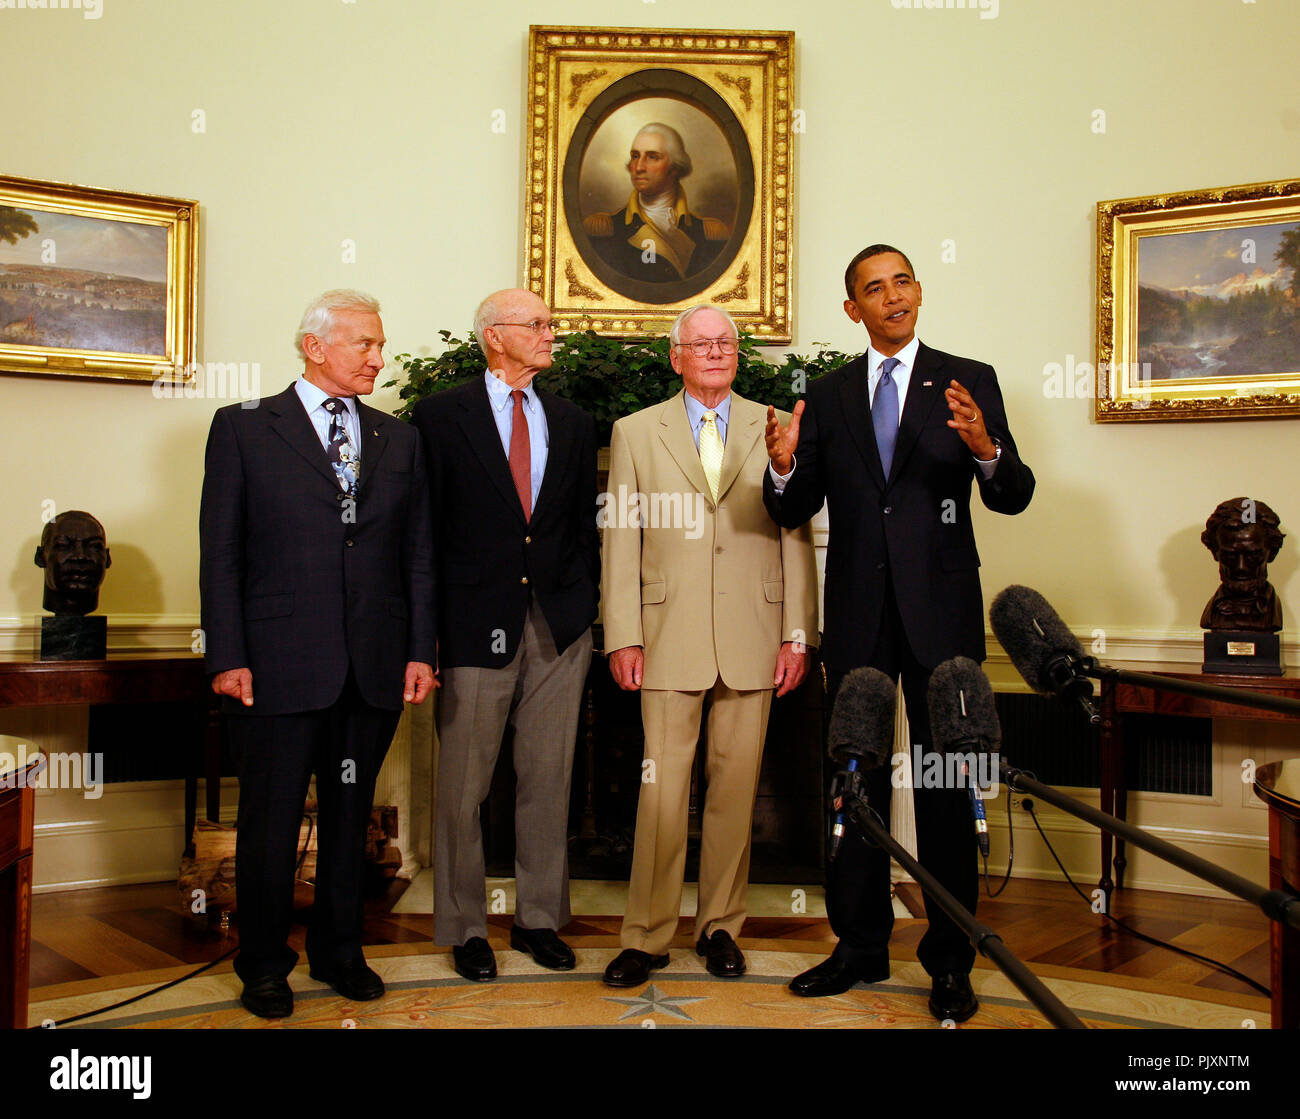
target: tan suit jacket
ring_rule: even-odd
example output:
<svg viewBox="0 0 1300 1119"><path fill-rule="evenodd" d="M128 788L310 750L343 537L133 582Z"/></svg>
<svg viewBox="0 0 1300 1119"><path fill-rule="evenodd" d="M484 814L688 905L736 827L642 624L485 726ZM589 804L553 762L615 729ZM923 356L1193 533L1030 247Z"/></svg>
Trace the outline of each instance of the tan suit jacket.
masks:
<svg viewBox="0 0 1300 1119"><path fill-rule="evenodd" d="M769 462L763 436L767 408L733 393L717 503L712 500L687 416L683 393L618 421L613 428L608 493L602 496L603 552L602 606L606 651L641 645L645 651L643 689L695 691L710 689L720 676L725 685L738 691L771 688L780 644L789 641L817 645L817 579L809 526L791 530L777 528L763 505L763 479Z"/></svg>

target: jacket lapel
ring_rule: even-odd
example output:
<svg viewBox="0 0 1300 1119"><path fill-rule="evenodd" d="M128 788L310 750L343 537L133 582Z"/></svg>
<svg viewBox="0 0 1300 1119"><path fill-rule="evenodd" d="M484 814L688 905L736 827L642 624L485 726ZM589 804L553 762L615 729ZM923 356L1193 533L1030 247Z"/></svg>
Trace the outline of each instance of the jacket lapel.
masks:
<svg viewBox="0 0 1300 1119"><path fill-rule="evenodd" d="M324 447L292 383L283 393L271 398L266 406L271 416L271 428L338 490L339 486L337 477L329 464ZM362 467L364 476L365 463L363 458Z"/></svg>
<svg viewBox="0 0 1300 1119"><path fill-rule="evenodd" d="M870 412L869 372L867 355L865 353L844 368L838 387L839 402L844 421L865 463L877 489L883 490L885 481Z"/></svg>
<svg viewBox="0 0 1300 1119"><path fill-rule="evenodd" d="M492 412L485 381L479 377L472 384L471 391L460 400L461 411L459 423L469 445L502 497L523 522L523 512Z"/></svg>
<svg viewBox="0 0 1300 1119"><path fill-rule="evenodd" d="M533 511L534 520L547 505L560 485L559 478L563 475L574 441L574 430L566 421L561 409L553 403L556 399L552 394L544 393L539 388L536 395L545 415L548 441L546 463L541 484Z"/></svg>
<svg viewBox="0 0 1300 1119"><path fill-rule="evenodd" d="M943 399L944 386L939 375L941 362L934 351L922 344L918 347L916 364L911 371L890 473L891 478L896 477L905 465L933 408Z"/></svg>
<svg viewBox="0 0 1300 1119"><path fill-rule="evenodd" d="M659 434L662 443L693 487L707 498L712 499L698 451L695 445L684 403L685 389L661 405ZM724 451L724 470L726 468Z"/></svg>
<svg viewBox="0 0 1300 1119"><path fill-rule="evenodd" d="M389 438L386 429L388 423L396 422L393 417L362 403L358 398L358 417L361 442L360 455L360 475L358 483L358 497L366 490L368 480L374 473L389 445Z"/></svg>
<svg viewBox="0 0 1300 1119"><path fill-rule="evenodd" d="M741 472L742 467L762 432L766 416L766 410L732 392L729 421L719 482L719 502L724 497Z"/></svg>

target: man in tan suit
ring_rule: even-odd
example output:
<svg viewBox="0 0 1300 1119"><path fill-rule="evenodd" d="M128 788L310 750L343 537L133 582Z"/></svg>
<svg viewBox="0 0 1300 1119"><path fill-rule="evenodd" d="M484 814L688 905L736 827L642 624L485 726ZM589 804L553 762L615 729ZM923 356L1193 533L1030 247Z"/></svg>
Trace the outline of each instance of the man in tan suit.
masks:
<svg viewBox="0 0 1300 1119"><path fill-rule="evenodd" d="M611 671L620 688L641 691L645 752L628 905L621 931L622 951L604 971L610 986L638 986L668 961L667 950L677 927L685 863L690 779L705 697L711 701L708 719L707 795L702 826L697 949L713 975L739 976L746 966L734 939L744 922L753 807L773 689L781 696L798 686L808 670L808 644L817 637L816 575L810 531L778 529L764 509L761 489L768 462L763 435L767 409L730 392L737 368L737 331L729 315L702 304L682 312L671 329L671 362L685 384L678 396L618 421L613 431L609 488L604 509L603 620Z"/></svg>

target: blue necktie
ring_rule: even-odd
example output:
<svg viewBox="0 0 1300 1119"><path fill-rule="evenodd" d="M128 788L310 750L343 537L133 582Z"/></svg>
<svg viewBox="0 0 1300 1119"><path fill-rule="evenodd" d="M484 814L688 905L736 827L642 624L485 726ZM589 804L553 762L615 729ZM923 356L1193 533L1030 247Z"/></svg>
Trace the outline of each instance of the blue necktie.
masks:
<svg viewBox="0 0 1300 1119"><path fill-rule="evenodd" d="M339 398L330 397L321 404L332 416L328 436L327 456L343 491L352 496L356 496L360 462L354 446L348 435L344 420L346 406Z"/></svg>
<svg viewBox="0 0 1300 1119"><path fill-rule="evenodd" d="M872 419L879 453L885 478L889 477L897 436L899 417L897 386L892 378L892 372L900 363L899 359L890 356L881 365L882 374L871 404Z"/></svg>

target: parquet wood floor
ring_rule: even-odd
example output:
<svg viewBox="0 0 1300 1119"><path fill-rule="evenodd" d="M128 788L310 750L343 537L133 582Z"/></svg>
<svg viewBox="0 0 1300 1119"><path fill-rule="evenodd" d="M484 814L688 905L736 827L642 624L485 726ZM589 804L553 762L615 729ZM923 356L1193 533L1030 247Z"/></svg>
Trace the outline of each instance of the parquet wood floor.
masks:
<svg viewBox="0 0 1300 1119"><path fill-rule="evenodd" d="M162 883L37 895L33 900L32 989L36 999L40 988L80 980L212 961L236 945L235 935L203 916L195 916L174 884ZM978 916L1032 969L1035 963L1130 976L1239 994L1253 994L1253 989L1233 977L1117 930L1095 913L1064 883L1014 879L996 900L981 896ZM1248 903L1127 889L1116 895L1115 914L1143 932L1223 961L1266 986L1269 981L1268 920ZM407 885L400 881L367 902L366 942L373 945L426 945L434 952L432 916L390 912ZM800 949L835 943L827 921L816 917L750 917L741 937L794 943ZM890 954L911 960L925 928L920 890L904 884L898 894L917 919L897 920ZM576 917L564 933L570 939L617 936L619 917ZM510 916L490 916L493 940L507 941ZM692 948L690 921L683 921L674 946ZM291 943L302 952L303 925L295 924ZM311 895L305 888L299 898L304 907Z"/></svg>

